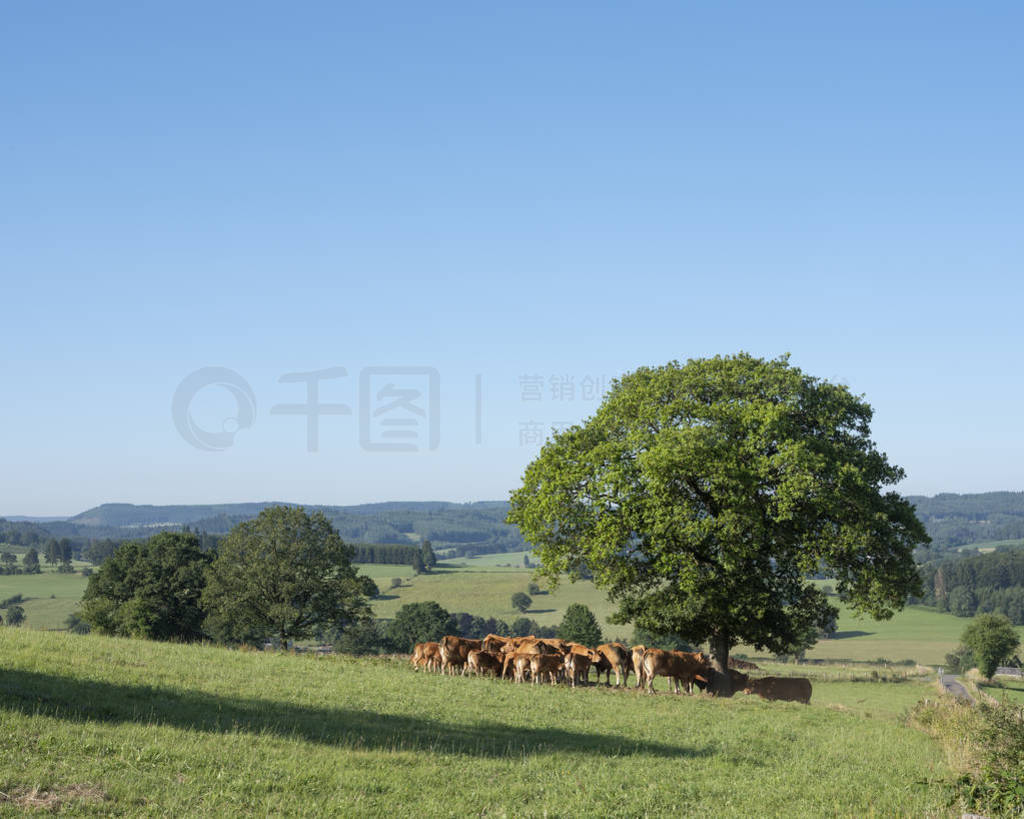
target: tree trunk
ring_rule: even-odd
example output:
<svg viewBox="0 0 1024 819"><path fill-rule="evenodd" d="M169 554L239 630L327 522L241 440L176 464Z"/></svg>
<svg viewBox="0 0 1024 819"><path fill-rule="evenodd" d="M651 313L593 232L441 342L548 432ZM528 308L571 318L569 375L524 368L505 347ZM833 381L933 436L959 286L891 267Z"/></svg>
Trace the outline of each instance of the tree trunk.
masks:
<svg viewBox="0 0 1024 819"><path fill-rule="evenodd" d="M719 634L712 636L709 644L712 660L712 667L714 671L714 679L710 682L709 689L718 696L731 697L733 693L731 677L728 672L728 664L730 645L727 635Z"/></svg>

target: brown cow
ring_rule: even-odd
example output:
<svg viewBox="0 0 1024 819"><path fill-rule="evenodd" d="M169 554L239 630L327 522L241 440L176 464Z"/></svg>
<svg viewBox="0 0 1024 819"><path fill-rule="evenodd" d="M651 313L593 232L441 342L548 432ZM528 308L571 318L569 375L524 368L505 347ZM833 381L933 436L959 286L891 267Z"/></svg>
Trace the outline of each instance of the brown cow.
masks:
<svg viewBox="0 0 1024 819"><path fill-rule="evenodd" d="M514 682L519 683L523 683L526 679L526 674L531 670L531 663L534 657L539 655L536 653L515 653L511 655L512 666L514 673Z"/></svg>
<svg viewBox="0 0 1024 819"><path fill-rule="evenodd" d="M641 645L634 645L631 650L631 657L633 668L637 678L636 688L642 688L645 681L643 669L643 656L647 646Z"/></svg>
<svg viewBox="0 0 1024 819"><path fill-rule="evenodd" d="M767 700L774 700L793 701L808 704L811 698L812 688L810 680L806 678L793 678L766 677L758 679L750 679L744 689L744 694L757 694Z"/></svg>
<svg viewBox="0 0 1024 819"><path fill-rule="evenodd" d="M424 644L424 658L426 670L439 672L441 667L441 662L440 645L436 642L428 642Z"/></svg>
<svg viewBox="0 0 1024 819"><path fill-rule="evenodd" d="M630 659L629 650L620 643L609 643L597 646L596 650L602 657L607 665L606 672L606 685L610 685L610 675L613 670L616 675L616 686L628 683ZM605 670L603 664L598 667L600 676L600 670Z"/></svg>
<svg viewBox="0 0 1024 819"><path fill-rule="evenodd" d="M666 651L654 648L645 650L642 666L648 692L654 694L653 682L656 676L670 676L674 682L674 691L678 695L681 681L688 692L692 692L692 686L695 679L699 677L706 682L702 674L706 673L707 657L701 653L690 653L678 651Z"/></svg>
<svg viewBox="0 0 1024 819"><path fill-rule="evenodd" d="M438 667L440 662L439 645L437 642L426 642L416 644L411 660L414 669L425 668L432 671Z"/></svg>
<svg viewBox="0 0 1024 819"><path fill-rule="evenodd" d="M571 686L575 687L577 682L588 683L589 674L592 664L602 656L587 647L574 644L571 651L565 655L564 664Z"/></svg>
<svg viewBox="0 0 1024 819"><path fill-rule="evenodd" d="M552 685L556 684L559 673L563 670L564 655L554 654L533 654L530 664L530 668L533 684L538 684L546 673Z"/></svg>
<svg viewBox="0 0 1024 819"><path fill-rule="evenodd" d="M465 666L469 651L482 648L481 640L468 639L455 636L447 635L440 642L441 664L442 672L447 672L454 675L456 668L461 668L464 675Z"/></svg>
<svg viewBox="0 0 1024 819"><path fill-rule="evenodd" d="M515 654L554 654L559 653L548 644L533 637L516 638L516 642L510 642L502 648L504 659L501 678L506 676L507 671L512 667L512 659Z"/></svg>
<svg viewBox="0 0 1024 819"><path fill-rule="evenodd" d="M500 673L502 669L502 657L497 653L489 651L474 649L468 653L466 666L468 671L478 676L485 672L490 671L496 675Z"/></svg>
<svg viewBox="0 0 1024 819"><path fill-rule="evenodd" d="M482 640L482 649L491 652L500 652L503 647L515 639L493 634L489 634Z"/></svg>

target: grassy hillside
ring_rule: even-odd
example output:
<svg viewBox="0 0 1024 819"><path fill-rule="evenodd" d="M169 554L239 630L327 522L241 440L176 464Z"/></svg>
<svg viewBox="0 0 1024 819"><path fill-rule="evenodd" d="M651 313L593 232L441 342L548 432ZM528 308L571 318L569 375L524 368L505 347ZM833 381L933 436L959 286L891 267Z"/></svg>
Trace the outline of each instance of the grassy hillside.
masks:
<svg viewBox="0 0 1024 819"><path fill-rule="evenodd" d="M424 815L690 815L698 813L769 816L942 814L948 775L940 750L925 735L902 725L891 713L927 689L922 683L817 682L811 707L740 696L728 701L662 694L655 697L597 687L574 690L415 674L402 662L259 653L9 629L0 631L0 726L5 762L0 774L0 812L44 799L78 813ZM868 697L894 706L871 717L856 701Z"/></svg>

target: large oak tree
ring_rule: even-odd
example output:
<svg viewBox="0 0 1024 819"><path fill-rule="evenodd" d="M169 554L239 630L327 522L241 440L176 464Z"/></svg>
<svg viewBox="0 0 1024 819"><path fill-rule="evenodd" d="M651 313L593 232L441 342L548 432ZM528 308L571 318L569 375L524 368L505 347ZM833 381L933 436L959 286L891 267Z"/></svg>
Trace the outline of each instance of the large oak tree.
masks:
<svg viewBox="0 0 1024 819"><path fill-rule="evenodd" d="M857 612L886 620L922 589L911 552L930 541L910 505L891 488L905 476L870 440L871 406L844 387L804 374L784 357L767 361L743 353L637 370L615 381L595 415L584 423L554 434L525 472L522 486L512 493L509 516L542 559L542 572L555 583L563 572L575 579L588 571L618 606L616 619L657 633L673 633L695 643L708 641L716 672L716 690L729 693L727 666L730 649L741 642L777 653L791 651L811 630L831 624L838 612L810 578L817 573L833 579L840 596Z"/></svg>

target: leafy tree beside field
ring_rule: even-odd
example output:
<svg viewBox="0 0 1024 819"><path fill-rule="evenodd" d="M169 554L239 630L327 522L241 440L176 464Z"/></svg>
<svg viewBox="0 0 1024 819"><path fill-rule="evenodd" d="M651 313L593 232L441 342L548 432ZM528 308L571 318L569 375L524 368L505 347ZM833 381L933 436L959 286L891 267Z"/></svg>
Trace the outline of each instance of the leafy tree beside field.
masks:
<svg viewBox="0 0 1024 819"><path fill-rule="evenodd" d="M307 514L302 507L275 506L263 510L255 519L238 524L223 540L208 571L202 602L207 613L206 626L212 635L231 643L276 636L284 647L291 641L305 639L319 630L341 630L370 616L363 586L351 562L353 550L345 544L322 512Z"/></svg>
<svg viewBox="0 0 1024 819"><path fill-rule="evenodd" d="M993 677L999 665L1010 658L1021 643L1016 632L1007 618L1002 615L984 614L976 617L964 631L960 642L970 651L982 675L988 679Z"/></svg>
<svg viewBox="0 0 1024 819"><path fill-rule="evenodd" d="M516 592L511 597L511 603L513 608L518 610L521 612L526 612L532 604L532 598L524 592Z"/></svg>
<svg viewBox="0 0 1024 819"><path fill-rule="evenodd" d="M127 541L90 577L82 599L81 618L101 634L156 639L197 640L204 636L203 625L204 613L199 602L211 556L201 551L196 535L165 531L144 541Z"/></svg>
<svg viewBox="0 0 1024 819"><path fill-rule="evenodd" d="M887 620L922 588L912 553L929 539L907 500L887 489L904 479L904 470L890 464L870 438L871 407L843 386L808 376L782 358L769 361L741 354L640 369L615 381L595 415L584 423L554 434L525 472L523 486L512 493L509 515L542 561L542 572L555 584L564 572L577 579L588 571L618 606L615 621L710 644L717 690L728 692L730 684L726 671L730 649L741 642L777 653L787 653L809 630L829 627L839 612L808 578L817 572L835 580L838 594L856 612Z"/></svg>
<svg viewBox="0 0 1024 819"><path fill-rule="evenodd" d="M434 601L404 604L398 611L394 619L387 627L387 634L395 649L402 652L411 652L416 643L440 640L443 636L456 632L456 624L452 615Z"/></svg>
<svg viewBox="0 0 1024 819"><path fill-rule="evenodd" d="M41 573L41 568L38 556L38 551L34 548L29 548L23 557L22 563L24 573L29 574L37 574Z"/></svg>

